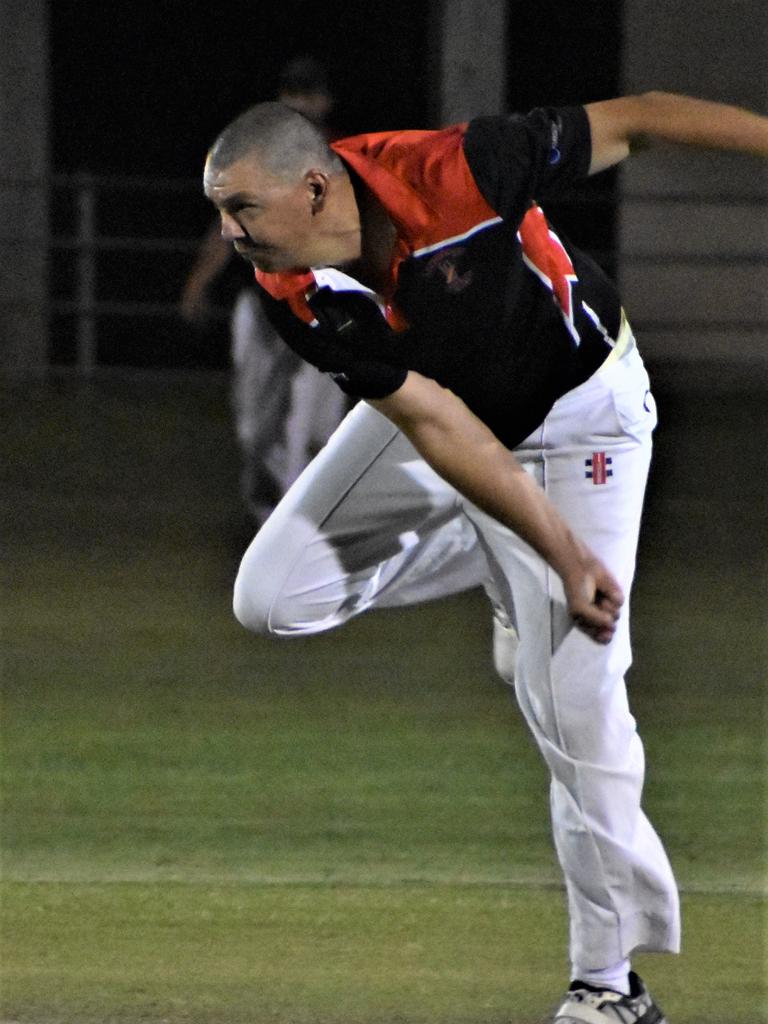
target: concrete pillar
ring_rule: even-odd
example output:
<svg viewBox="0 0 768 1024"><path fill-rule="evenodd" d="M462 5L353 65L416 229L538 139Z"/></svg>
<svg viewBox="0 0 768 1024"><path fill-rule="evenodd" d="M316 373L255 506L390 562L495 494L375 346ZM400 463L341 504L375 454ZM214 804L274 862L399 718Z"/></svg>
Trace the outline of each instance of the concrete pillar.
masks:
<svg viewBox="0 0 768 1024"><path fill-rule="evenodd" d="M436 56L434 118L435 125L445 125L468 120L477 115L503 113L505 103L506 0L437 0L432 7L432 30Z"/></svg>
<svg viewBox="0 0 768 1024"><path fill-rule="evenodd" d="M48 38L45 0L3 0L0 4L0 136L4 140L0 150L0 370L11 373L37 373L43 370L47 362L48 155Z"/></svg>
<svg viewBox="0 0 768 1024"><path fill-rule="evenodd" d="M654 361L741 363L750 371L759 364L768 369L768 349L763 331L768 320L768 207L768 164L756 158L664 147L629 158L621 174L624 197L642 194L644 199L623 199L620 238L622 290L631 316L642 328L642 350ZM662 89L745 106L764 113L768 108L768 6L764 0L680 0L675 4L650 4L645 0L624 0L624 93ZM670 197L683 195L684 202L670 202Z"/></svg>

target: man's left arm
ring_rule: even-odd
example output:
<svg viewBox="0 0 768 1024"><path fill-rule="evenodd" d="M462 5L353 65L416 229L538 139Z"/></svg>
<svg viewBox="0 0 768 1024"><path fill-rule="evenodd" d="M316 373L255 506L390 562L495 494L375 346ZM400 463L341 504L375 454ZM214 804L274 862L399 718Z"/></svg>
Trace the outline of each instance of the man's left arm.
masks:
<svg viewBox="0 0 768 1024"><path fill-rule="evenodd" d="M618 163L630 154L631 150L656 140L708 149L739 152L768 158L768 118L740 107L664 92L649 92L644 94L591 103L585 106L590 124L592 143L592 154L589 174L594 174Z"/></svg>
<svg viewBox="0 0 768 1024"><path fill-rule="evenodd" d="M529 476L515 457L457 396L430 379L410 370L401 387L387 397L368 401L397 425L436 472L472 502L513 531L536 550L560 576L563 581L569 610L574 623L597 642L606 643L611 639L623 600L621 588L609 571L573 533L538 484Z"/></svg>

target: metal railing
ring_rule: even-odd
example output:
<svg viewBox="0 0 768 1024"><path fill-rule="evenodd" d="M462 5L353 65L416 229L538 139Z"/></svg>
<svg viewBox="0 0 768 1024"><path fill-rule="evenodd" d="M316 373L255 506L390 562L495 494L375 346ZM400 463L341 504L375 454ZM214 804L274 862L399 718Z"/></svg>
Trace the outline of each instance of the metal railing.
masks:
<svg viewBox="0 0 768 1024"><path fill-rule="evenodd" d="M180 238L101 235L98 229L98 204L102 196L111 192L137 192L199 195L200 182L186 179L161 179L137 177L103 176L81 173L72 175L57 175L52 178L53 191L71 193L74 212L74 232L66 235L56 234L51 239L52 252L73 252L76 258L72 298L52 300L51 311L54 315L70 315L75 317L75 364L79 373L86 376L91 375L97 364L97 319L106 316L150 318L175 316L178 312L177 301L156 302L133 299L121 301L99 298L97 284L98 263L100 255L110 253L157 254L188 254L191 259L199 247L199 239ZM214 315L223 315L223 311L214 311Z"/></svg>

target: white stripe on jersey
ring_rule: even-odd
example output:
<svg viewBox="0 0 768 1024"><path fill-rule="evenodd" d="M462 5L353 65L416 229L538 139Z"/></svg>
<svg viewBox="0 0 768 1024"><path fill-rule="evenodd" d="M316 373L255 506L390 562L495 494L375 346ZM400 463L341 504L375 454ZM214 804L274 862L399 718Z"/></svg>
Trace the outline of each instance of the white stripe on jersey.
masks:
<svg viewBox="0 0 768 1024"><path fill-rule="evenodd" d="M502 222L503 218L498 216L482 222L476 225L465 233L448 238L428 246L416 250L411 254L416 257L434 252L445 246L466 240L476 233L489 227Z"/></svg>
<svg viewBox="0 0 768 1024"><path fill-rule="evenodd" d="M583 299L581 303L583 309L593 322L602 335L606 343L612 348L616 345L616 339L612 338L605 327L602 323L598 315Z"/></svg>

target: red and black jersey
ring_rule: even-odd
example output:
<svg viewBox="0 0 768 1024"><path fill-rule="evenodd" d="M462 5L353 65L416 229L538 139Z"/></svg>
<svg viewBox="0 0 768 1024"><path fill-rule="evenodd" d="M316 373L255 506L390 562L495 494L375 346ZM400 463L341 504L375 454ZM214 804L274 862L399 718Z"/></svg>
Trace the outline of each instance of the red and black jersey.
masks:
<svg viewBox="0 0 768 1024"><path fill-rule="evenodd" d="M557 398L586 379L602 364L617 336L622 312L615 287L593 261L555 234L538 202L559 187L587 176L591 154L589 124L584 107L534 110L526 116L486 117L438 131L406 131L362 135L332 143L332 148L381 203L398 232L385 299L389 323L403 333L395 350L381 357L392 365L391 391L402 385L407 369L417 370L458 394L507 446L515 446L539 425ZM286 301L295 315L307 324L313 318L303 298L312 275L257 273L257 280L273 298Z"/></svg>

